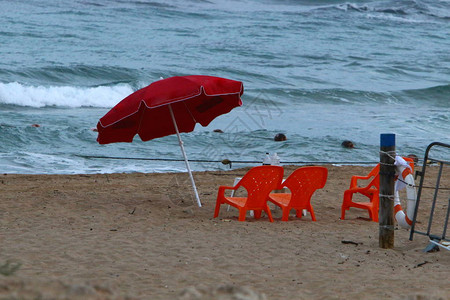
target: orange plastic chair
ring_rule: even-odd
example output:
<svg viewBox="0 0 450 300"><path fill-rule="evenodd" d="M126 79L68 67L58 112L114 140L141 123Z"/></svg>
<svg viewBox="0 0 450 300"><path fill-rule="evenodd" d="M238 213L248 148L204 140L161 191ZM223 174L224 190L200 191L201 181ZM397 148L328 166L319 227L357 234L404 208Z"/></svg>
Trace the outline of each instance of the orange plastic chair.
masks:
<svg viewBox="0 0 450 300"><path fill-rule="evenodd" d="M368 210L370 219L375 222L378 222L379 200L379 172L380 166L378 163L370 172L367 176L352 176L350 184L350 188L344 192L344 197L343 202L341 208L341 220L345 220L345 211L352 207ZM351 199L355 193L359 193L369 198L369 202L355 202ZM371 180L366 186L362 187L358 187L358 180ZM411 158L403 157L409 164L414 171L414 163Z"/></svg>
<svg viewBox="0 0 450 300"><path fill-rule="evenodd" d="M282 209L282 221L288 221L290 211L294 208L296 211L296 216L301 219L303 209L306 209L310 214L313 221L316 221L313 208L311 204L311 198L315 191L324 187L327 180L328 173L328 169L324 167L314 166L307 167L301 167L294 171L284 182L279 189L286 187L292 192L290 193L271 193L269 196L269 200Z"/></svg>
<svg viewBox="0 0 450 300"><path fill-rule="evenodd" d="M280 166L260 166L250 169L238 183L234 187L224 186L219 187L214 216L215 219L219 214L220 206L223 204L228 204L239 209L239 221L245 221L247 210L253 210L254 212L255 219L259 219L263 210L268 216L270 222L274 222L269 208L267 204L269 193L280 185L283 178L283 168ZM247 197L225 197L225 190L236 190L242 186L247 190Z"/></svg>
<svg viewBox="0 0 450 300"><path fill-rule="evenodd" d="M378 163L370 172L367 176L359 176L355 175L351 177L350 188L344 192L344 197L343 202L341 208L341 220L345 220L345 211L350 209L350 207L354 207L362 209L368 210L370 219L378 223L379 196L379 172L380 166ZM353 195L357 193L361 194L369 198L369 202L353 202L352 199ZM366 186L362 187L358 187L358 180L370 180Z"/></svg>

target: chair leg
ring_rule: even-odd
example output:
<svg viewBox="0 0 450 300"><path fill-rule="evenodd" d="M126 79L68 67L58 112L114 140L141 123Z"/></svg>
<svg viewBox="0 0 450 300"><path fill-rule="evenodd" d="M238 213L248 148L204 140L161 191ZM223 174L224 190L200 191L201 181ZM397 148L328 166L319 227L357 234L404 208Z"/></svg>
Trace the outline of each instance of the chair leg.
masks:
<svg viewBox="0 0 450 300"><path fill-rule="evenodd" d="M289 216L290 208L284 207L282 207L282 219L280 220L284 221L288 221L289 220Z"/></svg>
<svg viewBox="0 0 450 300"><path fill-rule="evenodd" d="M371 208L370 210L369 208L369 215L372 221L377 222L378 222L378 211L375 209Z"/></svg>
<svg viewBox="0 0 450 300"><path fill-rule="evenodd" d="M221 203L218 199L216 202L215 212L214 213L214 218L218 217L220 209Z"/></svg>
<svg viewBox="0 0 450 300"><path fill-rule="evenodd" d="M373 208L374 221L377 222L379 221L379 199L374 201L373 202L373 206L372 210Z"/></svg>
<svg viewBox="0 0 450 300"><path fill-rule="evenodd" d="M266 207L265 211L268 216L270 222L273 222L273 218L269 207L267 204Z"/></svg>
<svg viewBox="0 0 450 300"><path fill-rule="evenodd" d="M239 216L238 221L245 221L246 217L246 209L240 208L239 209Z"/></svg>
<svg viewBox="0 0 450 300"><path fill-rule="evenodd" d="M253 211L254 213L254 218L256 219L260 219L262 211L263 210L255 210Z"/></svg>
<svg viewBox="0 0 450 300"><path fill-rule="evenodd" d="M309 211L311 215L312 221L316 221L316 220L313 208L312 207L311 205Z"/></svg>
<svg viewBox="0 0 450 300"><path fill-rule="evenodd" d="M346 207L342 206L341 209L341 220L344 220L345 218L345 211L348 209Z"/></svg>
<svg viewBox="0 0 450 300"><path fill-rule="evenodd" d="M352 197L353 193L352 193L347 190L347 191L344 192L343 201L341 208L341 220L344 220L345 218L345 211L349 209L348 203L351 203L352 201Z"/></svg>
<svg viewBox="0 0 450 300"><path fill-rule="evenodd" d="M301 209L296 209L296 217L300 219L301 217L302 219L303 214L303 210Z"/></svg>

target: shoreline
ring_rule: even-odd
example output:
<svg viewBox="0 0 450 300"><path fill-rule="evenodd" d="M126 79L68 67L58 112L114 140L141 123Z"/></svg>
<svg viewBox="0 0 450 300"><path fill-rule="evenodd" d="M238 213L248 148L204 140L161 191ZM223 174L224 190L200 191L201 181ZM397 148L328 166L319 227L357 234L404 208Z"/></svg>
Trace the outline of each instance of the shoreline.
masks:
<svg viewBox="0 0 450 300"><path fill-rule="evenodd" d="M329 171L327 185L312 196L312 203L318 221L312 222L309 215L281 223L281 211L272 208L275 223L270 223L265 214L259 221L247 216L246 222L237 222L238 212L232 208L228 212L223 204L217 219L212 217L219 185L232 185L234 178L242 176L249 168L234 169L229 171L193 171L203 208L196 207L187 173L129 173L53 175L0 174L0 240L0 266L7 261L20 262L20 268L11 276L0 276L0 299L14 296L20 299L33 299L41 295L44 299L64 295L69 299L208 299L212 295L240 293L251 299L329 299L348 298L371 299L446 299L450 294L447 280L450 263L450 252L443 250L432 253L423 253L427 243L426 237L415 234L413 241L409 241L409 231L399 229L395 231L395 248L389 251L378 247L378 224L367 220L367 211L352 208L346 214L346 220L339 220L343 191L348 188L351 175L366 175L372 167L358 166L326 166ZM446 166L441 182L442 187L450 187L449 171ZM420 226L426 225L425 210L429 205L424 201L421 205ZM285 177L298 166L285 166ZM437 205L437 212L445 211L447 203ZM431 167L426 170L431 175L437 175L437 168ZM440 215L435 218L436 223L443 220ZM431 177L425 184L432 185Z"/></svg>

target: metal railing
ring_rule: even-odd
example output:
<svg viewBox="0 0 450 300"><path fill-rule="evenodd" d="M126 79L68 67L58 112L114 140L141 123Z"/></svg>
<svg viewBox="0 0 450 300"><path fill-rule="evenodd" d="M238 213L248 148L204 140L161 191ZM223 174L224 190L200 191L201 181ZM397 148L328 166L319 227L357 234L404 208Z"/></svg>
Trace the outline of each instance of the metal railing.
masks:
<svg viewBox="0 0 450 300"><path fill-rule="evenodd" d="M441 233L432 233L431 230L433 223L433 218L435 213L436 205L440 188L440 183L444 165L450 165L450 161L435 159L429 156L430 150L434 147L439 147L450 148L450 145L438 142L434 142L427 146L421 171L416 171L416 178L420 175L420 183L418 189L415 209L411 227L410 238L409 238L412 242L414 234L419 234L428 236L431 242L437 245L441 246L450 250L449 247L443 246L438 242L445 241L450 241L449 237L446 237L450 211L450 197L448 198L448 202L446 214L444 221L443 229ZM433 197L431 204L430 213L427 226L426 231L420 231L416 229L417 220L417 216L421 198L423 188L425 188L423 183L426 176L427 164L438 164L439 168L434 189Z"/></svg>

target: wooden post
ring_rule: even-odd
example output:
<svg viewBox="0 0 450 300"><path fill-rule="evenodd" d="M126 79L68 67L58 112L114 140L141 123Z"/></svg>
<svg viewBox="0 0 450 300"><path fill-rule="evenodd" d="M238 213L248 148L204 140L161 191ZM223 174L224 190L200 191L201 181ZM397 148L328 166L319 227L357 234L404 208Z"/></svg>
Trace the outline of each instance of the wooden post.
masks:
<svg viewBox="0 0 450 300"><path fill-rule="evenodd" d="M394 161L395 163L395 134L380 134L380 170L379 174L380 182L380 188L379 193L380 193L379 216L379 247L386 249L390 249L394 248L394 192L395 170Z"/></svg>

